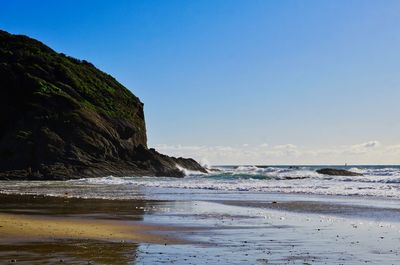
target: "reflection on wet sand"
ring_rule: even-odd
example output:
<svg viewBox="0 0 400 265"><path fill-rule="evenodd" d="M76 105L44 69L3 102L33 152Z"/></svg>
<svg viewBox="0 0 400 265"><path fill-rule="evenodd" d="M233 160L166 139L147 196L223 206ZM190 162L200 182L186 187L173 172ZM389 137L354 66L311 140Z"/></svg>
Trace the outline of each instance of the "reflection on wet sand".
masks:
<svg viewBox="0 0 400 265"><path fill-rule="evenodd" d="M303 264L397 264L400 256L399 240L398 201L361 200L354 198L313 198L309 201L289 195L266 194L258 195L258 200L250 199L254 194L240 201L235 193L234 200L225 194L218 196L213 194L203 195L203 200L195 199L192 194L190 199L182 199L182 194L174 194L179 200L158 201L128 200L124 201L21 196L0 196L0 226L0 248L0 264L7 264L14 259L19 264L59 264L61 260L67 264L159 264ZM1 218L6 216L16 218L18 222L36 220L50 221L50 226L44 225L43 230L54 232L57 236L43 237L42 233L29 238L27 233L21 233L5 238L7 229ZM128 237L129 232L120 234L115 238L108 238L109 230L116 226L141 228L136 233L168 240L167 244L151 241L144 238L122 242L121 237ZM70 225L63 227L57 232L54 226L58 222L73 222L80 233L68 238L59 234L67 231ZM91 224L98 227L106 225L94 232L99 233L103 236L90 238L87 232L92 230ZM185 244L174 244L174 239L186 239ZM375 212L380 215L380 219L375 219ZM87 223L89 228L82 229ZM14 229L20 229L18 225Z"/></svg>
<svg viewBox="0 0 400 265"><path fill-rule="evenodd" d="M113 200L91 199L83 199L64 197L35 196L29 195L0 195L0 211L3 213L22 214L37 215L58 216L69 217L81 217L93 219L106 219L140 221L143 219L144 210L147 204L147 202L143 200Z"/></svg>

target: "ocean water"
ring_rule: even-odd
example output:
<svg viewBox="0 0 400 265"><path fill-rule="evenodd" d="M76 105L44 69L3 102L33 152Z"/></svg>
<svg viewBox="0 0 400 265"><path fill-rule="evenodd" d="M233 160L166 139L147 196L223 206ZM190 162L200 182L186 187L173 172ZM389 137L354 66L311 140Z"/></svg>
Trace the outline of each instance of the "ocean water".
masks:
<svg viewBox="0 0 400 265"><path fill-rule="evenodd" d="M25 194L115 199L134 199L144 196L150 197L155 194L158 199L162 194L184 194L188 196L192 194L218 194L266 194L264 193L319 195L354 196L381 198L400 199L400 166L357 166L341 167L337 166L332 168L345 169L363 174L363 176L330 176L318 174L316 170L327 166L218 166L210 168L209 173L205 174L194 172L186 171L186 177L182 178L160 177L140 177L136 176L116 177L112 176L96 178L65 181L32 182L16 181L4 181L0 183L0 193L11 194Z"/></svg>

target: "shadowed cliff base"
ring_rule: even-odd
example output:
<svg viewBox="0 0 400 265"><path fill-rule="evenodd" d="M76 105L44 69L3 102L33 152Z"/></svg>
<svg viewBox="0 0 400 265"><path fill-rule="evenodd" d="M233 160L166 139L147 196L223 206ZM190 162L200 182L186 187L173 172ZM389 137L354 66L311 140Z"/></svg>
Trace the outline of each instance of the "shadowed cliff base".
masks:
<svg viewBox="0 0 400 265"><path fill-rule="evenodd" d="M207 172L204 168L192 159L176 158L163 155L152 149L148 149L143 104L139 99L111 76L99 70L92 64L84 60L79 60L56 52L40 42L25 36L11 34L0 30L0 179L57 180L90 177L99 177L108 175L123 176L129 175L166 176L181 177L185 175L179 167L194 171Z"/></svg>

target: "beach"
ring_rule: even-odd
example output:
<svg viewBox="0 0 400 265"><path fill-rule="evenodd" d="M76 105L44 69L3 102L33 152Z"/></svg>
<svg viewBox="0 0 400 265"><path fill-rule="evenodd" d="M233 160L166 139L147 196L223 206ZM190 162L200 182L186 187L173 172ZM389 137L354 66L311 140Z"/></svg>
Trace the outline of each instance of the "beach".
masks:
<svg viewBox="0 0 400 265"><path fill-rule="evenodd" d="M244 0L226 1L14 1L2 1L0 14L0 264L45 265L62 264L85 265L268 265L400 265L400 124L399 120L400 70L400 1L248 1Z"/></svg>
<svg viewBox="0 0 400 265"><path fill-rule="evenodd" d="M400 209L397 198L314 194L265 192L155 187L147 188L139 185L122 183L105 184L103 179L94 179L89 181L71 182L2 182L2 194L0 198L0 263L35 264L52 264L56 263L77 264L397 264L400 257ZM156 178L152 183L165 180ZM115 182L116 178L107 179Z"/></svg>

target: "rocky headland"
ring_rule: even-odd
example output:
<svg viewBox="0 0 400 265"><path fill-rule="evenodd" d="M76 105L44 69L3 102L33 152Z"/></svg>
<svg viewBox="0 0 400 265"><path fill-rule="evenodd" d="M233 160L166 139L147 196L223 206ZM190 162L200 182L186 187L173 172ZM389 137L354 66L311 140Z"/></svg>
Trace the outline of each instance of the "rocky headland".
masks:
<svg viewBox="0 0 400 265"><path fill-rule="evenodd" d="M111 175L118 176L166 176L183 177L184 173L181 168L195 171L206 172L205 168L192 159L170 157L159 153L155 150L147 147L146 130L143 103L126 88L111 76L99 70L92 64L84 60L79 60L53 50L37 40L21 35L14 35L0 30L0 179L7 180L15 179L22 180L60 180Z"/></svg>

